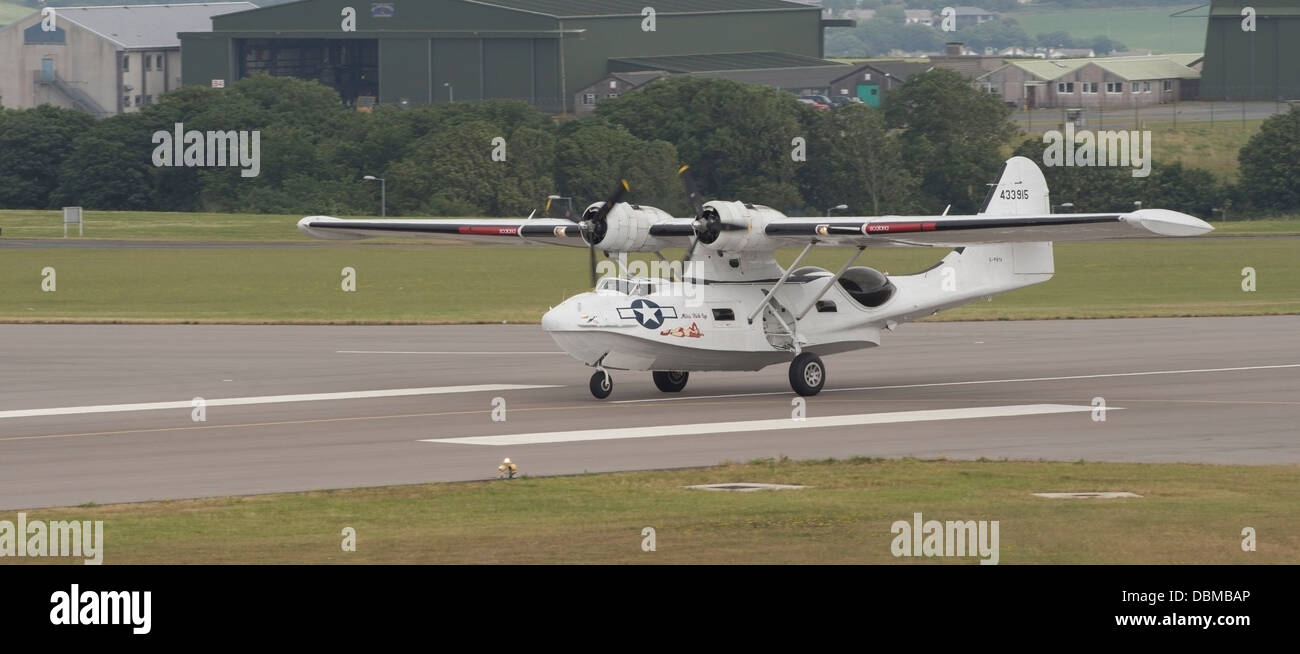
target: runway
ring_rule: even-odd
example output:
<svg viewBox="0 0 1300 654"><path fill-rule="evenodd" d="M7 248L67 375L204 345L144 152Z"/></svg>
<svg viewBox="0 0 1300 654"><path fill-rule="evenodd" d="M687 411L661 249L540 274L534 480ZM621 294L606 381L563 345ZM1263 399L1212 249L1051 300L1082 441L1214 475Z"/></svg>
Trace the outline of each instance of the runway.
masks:
<svg viewBox="0 0 1300 654"><path fill-rule="evenodd" d="M785 455L797 459L860 456L1266 464L1300 464L1300 316L1270 317L943 323L903 325L872 350L827 357L828 386L795 417L784 364L755 373L696 373L682 394L660 394L647 373L615 372L613 397L597 402L586 390L591 370L563 355L539 326L358 327L159 325L0 325L0 510L489 478L507 455L529 476L696 466Z"/></svg>

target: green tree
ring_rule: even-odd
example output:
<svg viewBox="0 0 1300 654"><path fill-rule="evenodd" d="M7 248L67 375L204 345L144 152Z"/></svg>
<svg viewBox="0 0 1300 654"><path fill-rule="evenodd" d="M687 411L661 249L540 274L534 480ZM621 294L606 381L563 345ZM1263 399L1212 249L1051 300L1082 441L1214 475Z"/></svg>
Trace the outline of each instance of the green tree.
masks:
<svg viewBox="0 0 1300 654"><path fill-rule="evenodd" d="M59 171L59 184L52 197L54 205L78 205L102 210L151 209L155 208L154 183L155 168L152 164L154 122L143 112L115 115L97 123L75 140L71 155L63 161Z"/></svg>
<svg viewBox="0 0 1300 654"><path fill-rule="evenodd" d="M1239 152L1240 176L1239 186L1245 200L1256 207L1272 211L1294 211L1300 208L1300 109L1293 107L1287 113L1276 115L1264 121L1260 129Z"/></svg>
<svg viewBox="0 0 1300 654"><path fill-rule="evenodd" d="M52 206L50 195L58 185L59 172L64 160L73 153L75 141L93 128L94 119L80 112L43 105L30 110L12 110L0 109L0 208L47 208Z"/></svg>
<svg viewBox="0 0 1300 654"><path fill-rule="evenodd" d="M1132 177L1132 168L1119 166L1049 166L1045 164L1044 152L1047 146L1041 138L1036 137L1024 140L1012 154L1029 158L1042 170L1049 189L1050 201L1060 212L1060 204L1072 202L1074 213L1113 212L1126 212L1134 209L1134 201L1145 200L1146 206L1154 208L1159 202L1157 185L1145 183L1145 179Z"/></svg>
<svg viewBox="0 0 1300 654"><path fill-rule="evenodd" d="M794 138L808 139L800 119L801 111L809 111L792 94L756 85L743 84L729 80L686 77L672 77L654 81L641 90L598 104L597 115L625 128L642 140L662 140L673 144L685 163L691 164L698 186L707 198L739 199L781 208L802 207L795 171L803 163L794 161Z"/></svg>
<svg viewBox="0 0 1300 654"><path fill-rule="evenodd" d="M849 205L850 211L859 215L877 215L909 213L917 209L917 181L903 166L901 148L897 136L890 135L881 112L861 104L850 104L831 112L819 112L816 139L810 146L810 163L818 164L807 168L821 173L803 178L809 186L804 188L804 195L819 212L841 203Z"/></svg>
<svg viewBox="0 0 1300 654"><path fill-rule="evenodd" d="M569 122L561 131L556 150L557 182L562 195L573 197L576 209L581 212L588 204L605 199L621 179L628 179L631 189L625 200L657 207L678 216L690 215L682 183L676 174L679 160L676 148L670 143L658 140L646 141L638 138L623 128L597 118Z"/></svg>
<svg viewBox="0 0 1300 654"><path fill-rule="evenodd" d="M1208 170L1192 167L1184 167L1180 161L1165 165L1155 164L1149 179L1151 184L1143 185L1141 190L1149 196L1141 199L1147 207L1175 210L1205 219L1211 219L1214 208L1221 207L1226 196L1226 190Z"/></svg>
<svg viewBox="0 0 1300 654"><path fill-rule="evenodd" d="M507 160L505 164L505 182L497 188L496 209L504 216L524 216L536 209L540 213L548 195L553 194L556 188L553 172L555 164L555 136L548 131L530 126L524 126L514 130L507 140Z"/></svg>
<svg viewBox="0 0 1300 654"><path fill-rule="evenodd" d="M924 205L935 213L951 203L953 212L975 212L985 193L985 183L993 180L1002 164L1001 148L1016 133L1017 128L1009 119L1011 110L996 96L977 89L963 76L951 70L936 69L928 72L913 75L903 85L886 96L884 107L886 123L890 128L903 130L900 139L905 167L918 179Z"/></svg>
<svg viewBox="0 0 1300 654"><path fill-rule="evenodd" d="M502 162L494 162L491 157L492 141L500 132L495 126L485 121L477 121L428 135L419 142L408 156L391 167L387 177L390 207L400 214L427 213L438 215L457 213L464 215L496 215L497 188L504 182L506 169Z"/></svg>

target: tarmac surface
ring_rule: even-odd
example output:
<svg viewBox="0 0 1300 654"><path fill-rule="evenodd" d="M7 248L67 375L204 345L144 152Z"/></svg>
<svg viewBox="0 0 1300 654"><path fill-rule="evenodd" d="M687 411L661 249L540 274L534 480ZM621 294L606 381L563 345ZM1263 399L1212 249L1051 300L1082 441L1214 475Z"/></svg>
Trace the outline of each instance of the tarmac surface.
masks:
<svg viewBox="0 0 1300 654"><path fill-rule="evenodd" d="M684 393L657 392L648 373L614 371L614 395L602 402L591 397L586 385L592 371L564 355L538 326L0 325L0 509L8 509L492 478L505 456L531 476L698 466L782 455L797 459L860 456L1266 464L1300 464L1300 316L1263 317L904 324L875 349L826 357L828 383L821 395L807 399L799 421L783 364L754 373L693 373Z"/></svg>

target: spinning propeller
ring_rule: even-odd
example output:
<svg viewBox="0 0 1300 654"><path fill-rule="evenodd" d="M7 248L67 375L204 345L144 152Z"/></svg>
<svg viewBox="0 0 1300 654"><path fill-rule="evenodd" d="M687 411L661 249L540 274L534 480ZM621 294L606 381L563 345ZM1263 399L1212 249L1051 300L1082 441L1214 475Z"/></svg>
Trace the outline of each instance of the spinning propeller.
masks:
<svg viewBox="0 0 1300 654"><path fill-rule="evenodd" d="M615 206L631 188L626 180L621 180L619 185L600 207L591 208L586 211L581 221L576 221L580 228L584 240L588 243L589 255L589 269L591 282L594 287L596 283L596 265L595 246L602 241L608 229L607 217Z"/></svg>

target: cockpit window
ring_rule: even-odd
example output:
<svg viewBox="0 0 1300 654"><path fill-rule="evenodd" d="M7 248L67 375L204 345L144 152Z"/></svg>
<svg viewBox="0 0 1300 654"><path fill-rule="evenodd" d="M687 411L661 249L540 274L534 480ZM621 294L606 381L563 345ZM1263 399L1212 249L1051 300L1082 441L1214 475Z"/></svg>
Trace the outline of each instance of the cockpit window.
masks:
<svg viewBox="0 0 1300 654"><path fill-rule="evenodd" d="M655 283L649 280L615 278L611 277L601 279L597 285L597 290L603 290L612 291L627 295L636 296L644 296L653 294L655 290Z"/></svg>

